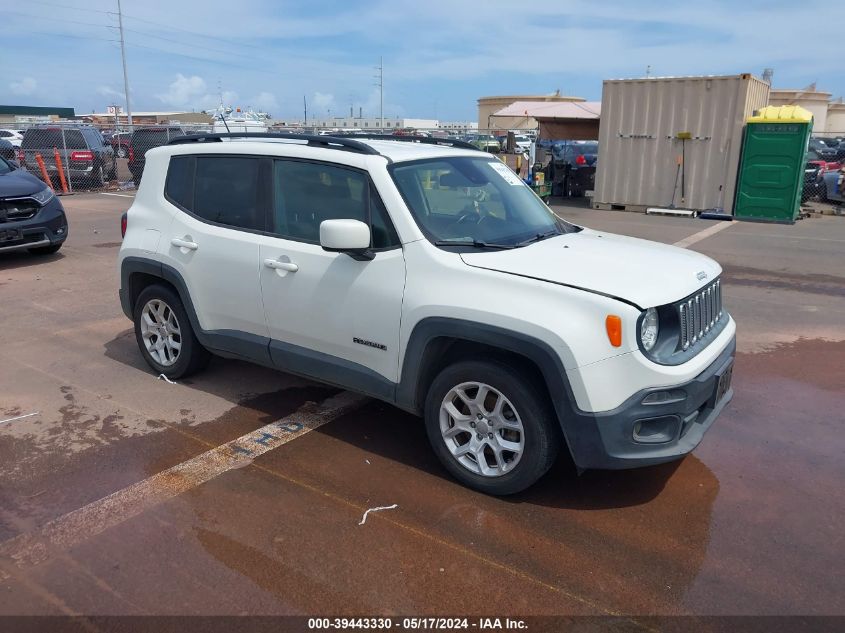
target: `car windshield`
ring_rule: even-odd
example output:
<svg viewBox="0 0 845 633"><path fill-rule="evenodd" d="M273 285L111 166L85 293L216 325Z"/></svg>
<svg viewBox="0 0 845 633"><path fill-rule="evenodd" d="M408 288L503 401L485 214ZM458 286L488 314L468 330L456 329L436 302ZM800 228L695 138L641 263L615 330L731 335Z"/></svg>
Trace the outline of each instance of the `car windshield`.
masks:
<svg viewBox="0 0 845 633"><path fill-rule="evenodd" d="M513 247L577 229L557 217L512 170L497 159L462 156L458 157L430 159L392 165L390 169L393 179L421 229L431 241L440 246L452 244L475 247Z"/></svg>

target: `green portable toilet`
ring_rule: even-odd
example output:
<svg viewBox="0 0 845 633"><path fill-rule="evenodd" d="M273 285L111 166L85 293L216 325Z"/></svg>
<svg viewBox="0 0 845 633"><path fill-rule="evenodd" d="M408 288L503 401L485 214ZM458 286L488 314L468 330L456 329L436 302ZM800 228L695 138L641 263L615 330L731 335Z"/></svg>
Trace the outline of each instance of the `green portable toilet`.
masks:
<svg viewBox="0 0 845 633"><path fill-rule="evenodd" d="M740 164L734 216L738 219L787 223L793 223L798 215L804 180L805 157L812 128L813 114L800 106L769 106L760 110L753 116L747 119L742 156Z"/></svg>

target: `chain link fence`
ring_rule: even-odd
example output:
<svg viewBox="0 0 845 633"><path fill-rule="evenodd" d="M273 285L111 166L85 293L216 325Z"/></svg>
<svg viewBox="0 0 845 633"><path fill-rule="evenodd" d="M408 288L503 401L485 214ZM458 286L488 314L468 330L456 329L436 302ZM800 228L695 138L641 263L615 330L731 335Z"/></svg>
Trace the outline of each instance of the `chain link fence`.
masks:
<svg viewBox="0 0 845 633"><path fill-rule="evenodd" d="M804 184L801 203L802 215L845 215L845 131L839 133L829 132L824 135L816 135L811 138L804 167Z"/></svg>

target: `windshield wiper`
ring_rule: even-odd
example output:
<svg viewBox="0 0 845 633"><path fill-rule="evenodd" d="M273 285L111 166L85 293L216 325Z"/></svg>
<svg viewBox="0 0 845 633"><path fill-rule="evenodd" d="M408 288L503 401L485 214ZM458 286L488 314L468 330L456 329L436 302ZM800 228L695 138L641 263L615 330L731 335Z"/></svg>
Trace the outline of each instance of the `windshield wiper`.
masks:
<svg viewBox="0 0 845 633"><path fill-rule="evenodd" d="M468 246L478 248L505 249L511 249L515 247L512 245L496 243L489 243L484 241L472 239L474 240L439 240L434 242L434 245L439 246Z"/></svg>
<svg viewBox="0 0 845 633"><path fill-rule="evenodd" d="M517 243L513 246L516 248L527 245L534 242L540 241L544 239L558 235L564 234L556 228L542 233L538 233L533 236L532 237Z"/></svg>

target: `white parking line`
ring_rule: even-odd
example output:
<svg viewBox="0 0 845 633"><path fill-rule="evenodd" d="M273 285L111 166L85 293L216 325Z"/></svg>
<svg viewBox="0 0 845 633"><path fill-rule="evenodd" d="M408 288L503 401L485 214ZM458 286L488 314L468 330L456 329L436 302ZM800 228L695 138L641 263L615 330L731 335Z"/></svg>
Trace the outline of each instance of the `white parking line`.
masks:
<svg viewBox="0 0 845 633"><path fill-rule="evenodd" d="M300 408L297 412L118 491L49 522L37 530L19 535L0 544L0 562L6 560L21 568L40 564L49 558L52 550L63 550L74 546L132 518L152 507L198 486L234 468L244 466L262 454L287 443L363 405L369 399L348 392L344 392L322 403L320 407L310 403Z"/></svg>
<svg viewBox="0 0 845 633"><path fill-rule="evenodd" d="M136 196L133 194L124 194L114 193L104 192L100 192L100 195L114 196L121 197L133 198Z"/></svg>
<svg viewBox="0 0 845 633"><path fill-rule="evenodd" d="M672 245L682 248L686 248L692 245L732 226L739 223L735 221L720 221L720 222L676 242Z"/></svg>

